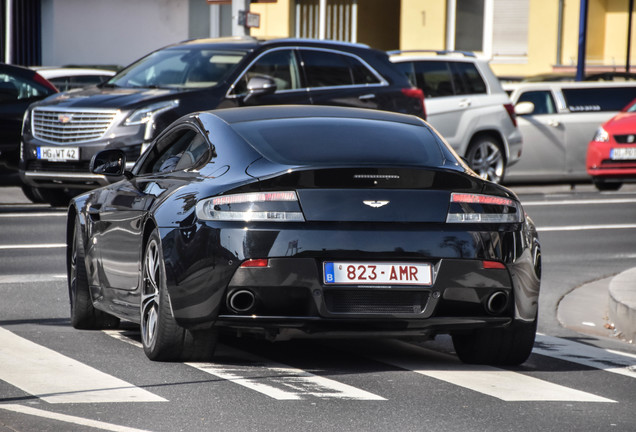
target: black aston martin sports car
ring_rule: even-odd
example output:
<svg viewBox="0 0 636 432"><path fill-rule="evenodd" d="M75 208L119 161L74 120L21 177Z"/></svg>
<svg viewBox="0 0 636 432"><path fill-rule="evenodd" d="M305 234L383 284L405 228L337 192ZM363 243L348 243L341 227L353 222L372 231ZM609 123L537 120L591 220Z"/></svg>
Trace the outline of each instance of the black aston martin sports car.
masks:
<svg viewBox="0 0 636 432"><path fill-rule="evenodd" d="M520 364L530 356L536 332L541 265L540 248L536 230L512 191L477 177L434 130L418 117L372 110L321 106L271 106L218 110L191 114L170 125L138 160L131 172L125 170L125 153L115 148L97 153L90 164L92 172L121 177L120 181L73 198L68 213L68 276L72 326L84 329L116 327L121 319L139 323L145 353L152 360L203 360L212 356L220 329L279 340L297 337L432 337L440 333L450 333L458 356L467 363Z"/></svg>

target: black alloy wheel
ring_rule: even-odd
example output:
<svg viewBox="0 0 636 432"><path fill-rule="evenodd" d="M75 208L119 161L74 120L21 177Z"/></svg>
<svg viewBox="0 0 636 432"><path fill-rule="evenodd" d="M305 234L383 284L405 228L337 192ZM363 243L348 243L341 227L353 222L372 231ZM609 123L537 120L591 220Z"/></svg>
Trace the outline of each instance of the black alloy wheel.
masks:
<svg viewBox="0 0 636 432"><path fill-rule="evenodd" d="M164 263L158 231L154 229L147 242L144 252L140 309L141 333L144 351L149 359L160 361L196 361L209 360L213 355L216 345L218 335L215 328L193 331L179 326L173 315L166 281Z"/></svg>
<svg viewBox="0 0 636 432"><path fill-rule="evenodd" d="M71 323L74 328L79 329L105 329L118 328L120 319L94 308L90 293L85 264L85 252L82 237L80 222L76 216L70 253L68 255L68 263L67 265Z"/></svg>

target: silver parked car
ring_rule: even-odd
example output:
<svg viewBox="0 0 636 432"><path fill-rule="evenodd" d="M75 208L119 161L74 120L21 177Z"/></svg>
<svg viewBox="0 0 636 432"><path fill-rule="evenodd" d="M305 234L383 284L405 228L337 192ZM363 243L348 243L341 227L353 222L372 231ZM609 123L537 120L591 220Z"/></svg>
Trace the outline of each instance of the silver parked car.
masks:
<svg viewBox="0 0 636 432"><path fill-rule="evenodd" d="M547 82L527 83L504 84L515 106L519 128L523 137L523 154L519 162L509 169L506 178L507 183L521 182L590 181L591 179L586 170L586 155L588 144L598 127L636 98L636 82Z"/></svg>
<svg viewBox="0 0 636 432"><path fill-rule="evenodd" d="M412 84L423 90L428 121L468 163L474 171L484 178L498 183L502 181L506 174L507 167L516 163L522 152L522 141L520 132L517 128L513 106L508 96L502 88L499 80L492 71L487 60L478 58L470 52L418 50L412 51L390 52L390 60L411 80Z"/></svg>

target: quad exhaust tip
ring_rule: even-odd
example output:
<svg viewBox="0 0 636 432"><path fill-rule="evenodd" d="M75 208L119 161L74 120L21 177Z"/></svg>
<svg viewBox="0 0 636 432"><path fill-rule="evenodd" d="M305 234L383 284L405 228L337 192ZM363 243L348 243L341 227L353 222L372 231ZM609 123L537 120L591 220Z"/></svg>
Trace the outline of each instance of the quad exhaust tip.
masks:
<svg viewBox="0 0 636 432"><path fill-rule="evenodd" d="M256 298L253 292L249 290L237 290L230 294L228 301L228 306L233 312L238 313L247 313L251 312L254 308L256 303Z"/></svg>
<svg viewBox="0 0 636 432"><path fill-rule="evenodd" d="M486 307L487 312L494 315L498 315L504 312L508 305L508 294L503 291L496 291L487 298Z"/></svg>

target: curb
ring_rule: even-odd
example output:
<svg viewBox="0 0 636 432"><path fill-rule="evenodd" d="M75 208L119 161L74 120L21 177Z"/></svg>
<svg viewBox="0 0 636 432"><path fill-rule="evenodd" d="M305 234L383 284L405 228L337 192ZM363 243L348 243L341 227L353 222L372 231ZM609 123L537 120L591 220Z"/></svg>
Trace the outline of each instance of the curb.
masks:
<svg viewBox="0 0 636 432"><path fill-rule="evenodd" d="M616 330L627 340L632 344L636 339L636 267L623 272L612 278L609 285L609 320L614 323Z"/></svg>

